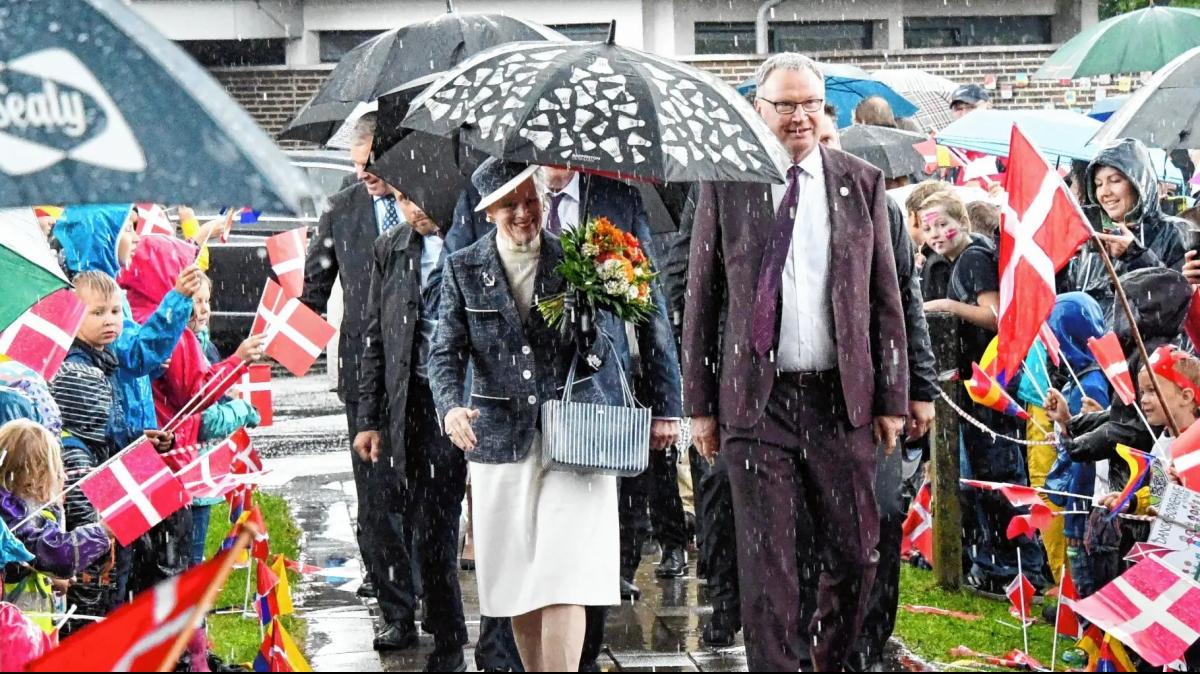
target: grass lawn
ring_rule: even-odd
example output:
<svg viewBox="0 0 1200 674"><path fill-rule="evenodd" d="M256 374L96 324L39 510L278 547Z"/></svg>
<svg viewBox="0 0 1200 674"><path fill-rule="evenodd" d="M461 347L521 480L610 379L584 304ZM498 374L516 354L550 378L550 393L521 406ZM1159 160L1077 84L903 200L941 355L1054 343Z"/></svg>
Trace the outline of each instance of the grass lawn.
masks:
<svg viewBox="0 0 1200 674"><path fill-rule="evenodd" d="M243 664L252 662L261 645L258 617L246 617L231 615L211 615L208 622L208 635L214 646L214 652L228 663ZM290 516L285 498L258 491L253 498L259 507L270 536L271 562L276 554L282 554L289 559L297 559L299 553L300 531ZM234 569L214 605L218 611L234 607L240 610L244 602L248 570ZM207 541L207 554L211 556L218 550L230 529L228 504L213 505ZM305 621L294 616L284 616L281 621L300 649L304 648L306 633ZM298 574L288 571L288 578L293 594L299 581ZM254 581L251 577L249 611L253 613Z"/></svg>
<svg viewBox="0 0 1200 674"><path fill-rule="evenodd" d="M906 564L902 567L900 590L900 605L895 634L909 649L926 662L947 664L959 660L950 655L950 650L958 646L965 646L977 652L1001 657L1013 649L1023 649L1023 644L1019 621L1009 614L1009 604L979 596L967 590L948 592L937 587L932 573ZM1040 619L1029 628L1030 655L1050 668L1053 626L1040 620L1042 605L1036 603L1032 614ZM982 618L974 622L952 617L913 613L904 609L905 605L929 606L977 615ZM1064 649L1071 648L1074 644L1060 638L1058 653L1060 659ZM958 664L969 664L977 670L979 662L971 660ZM997 623L1001 620L1011 627ZM1059 663L1058 670L1066 669Z"/></svg>

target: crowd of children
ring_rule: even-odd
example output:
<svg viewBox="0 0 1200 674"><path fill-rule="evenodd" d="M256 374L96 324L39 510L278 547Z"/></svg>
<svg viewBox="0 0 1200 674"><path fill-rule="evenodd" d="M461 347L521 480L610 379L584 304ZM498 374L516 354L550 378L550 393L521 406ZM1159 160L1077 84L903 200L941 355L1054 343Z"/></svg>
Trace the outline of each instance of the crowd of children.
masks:
<svg viewBox="0 0 1200 674"><path fill-rule="evenodd" d="M135 228L136 210L128 205L67 207L50 229L49 241L86 312L62 365L50 382L12 360L0 363L0 519L34 559L3 566L4 601L17 605L31 619L50 632L69 611L75 616L60 627L61 638L102 617L137 594L203 560L211 501L198 501L167 518L129 546L121 546L77 484L123 449L145 439L160 453L194 445L202 453L237 429L259 424L259 413L245 401L227 398L174 419L206 384L262 356L262 337L248 337L231 357L222 360L207 337L212 285L197 263L198 247L187 241L159 233L140 237ZM189 644L181 666L194 671L209 671L210 657L205 631L200 629Z"/></svg>

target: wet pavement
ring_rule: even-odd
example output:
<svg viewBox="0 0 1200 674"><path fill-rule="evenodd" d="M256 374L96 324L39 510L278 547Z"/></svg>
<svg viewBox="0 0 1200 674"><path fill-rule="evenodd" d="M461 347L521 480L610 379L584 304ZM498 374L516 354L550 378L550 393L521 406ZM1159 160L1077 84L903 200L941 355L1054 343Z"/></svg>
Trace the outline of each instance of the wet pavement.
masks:
<svg viewBox="0 0 1200 674"><path fill-rule="evenodd" d="M304 534L302 562L329 569L326 576L309 576L293 588L298 612L309 622L307 653L316 671L418 671L424 666L425 656L432 648L432 638L423 634L418 648L402 653L381 656L372 650L375 605L356 598L355 592L361 582L361 564L354 536L356 497L350 463L344 415L325 375L312 375L299 381L275 374L276 426L251 432L272 473L262 488L285 496ZM606 628L606 648L598 663L603 671L745 671L745 658L740 634L734 648L714 651L700 645L700 633L712 609L705 604L703 587L694 576L694 562L686 578L663 580L653 577L658 552L644 556L636 581L643 594L640 602L624 604L611 610ZM470 672L475 670L473 647L478 635L479 616L474 573L462 571L460 578L471 641L465 655Z"/></svg>

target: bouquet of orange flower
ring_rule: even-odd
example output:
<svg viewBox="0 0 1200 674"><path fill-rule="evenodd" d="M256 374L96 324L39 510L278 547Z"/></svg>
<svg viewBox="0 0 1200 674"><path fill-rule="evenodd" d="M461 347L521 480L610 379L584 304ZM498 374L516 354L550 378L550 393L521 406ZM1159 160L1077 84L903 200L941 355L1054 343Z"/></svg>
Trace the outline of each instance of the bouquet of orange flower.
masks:
<svg viewBox="0 0 1200 674"><path fill-rule="evenodd" d="M570 293L592 308L604 308L622 320L637 324L644 323L657 309L651 298L650 285L655 276L649 261L636 237L619 229L605 218L599 217L561 235L564 258L557 269L571 287ZM568 302L567 292L539 301L538 308L551 327L561 326Z"/></svg>

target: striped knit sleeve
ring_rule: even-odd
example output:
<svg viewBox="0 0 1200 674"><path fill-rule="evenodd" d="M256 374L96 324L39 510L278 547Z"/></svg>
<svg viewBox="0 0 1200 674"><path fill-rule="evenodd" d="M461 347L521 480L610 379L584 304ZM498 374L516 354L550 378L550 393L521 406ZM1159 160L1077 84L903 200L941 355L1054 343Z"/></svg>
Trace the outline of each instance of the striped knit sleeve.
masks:
<svg viewBox="0 0 1200 674"><path fill-rule="evenodd" d="M99 515L80 489L74 489L66 495L64 507L66 517L65 529L69 531L87 525L99 522ZM87 449L76 446L66 446L63 451L63 459L67 487L71 488L98 466L93 454Z"/></svg>

